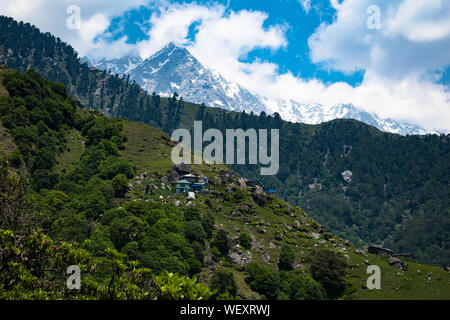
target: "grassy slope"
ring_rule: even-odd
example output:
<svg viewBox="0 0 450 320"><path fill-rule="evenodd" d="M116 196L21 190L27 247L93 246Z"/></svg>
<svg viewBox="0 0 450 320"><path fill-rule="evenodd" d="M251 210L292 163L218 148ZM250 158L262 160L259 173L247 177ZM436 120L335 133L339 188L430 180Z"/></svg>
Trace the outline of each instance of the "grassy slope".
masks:
<svg viewBox="0 0 450 320"><path fill-rule="evenodd" d="M165 175L172 169L173 165L171 158L172 148L177 144L170 140L169 136L158 129L142 123L138 123L124 120L124 129L128 139L125 150L121 151L121 156L132 163L137 168L140 173L145 172L150 174L157 173ZM206 166L202 165L192 165L193 169L205 175L215 176L222 170L229 170L223 165Z"/></svg>
<svg viewBox="0 0 450 320"><path fill-rule="evenodd" d="M67 148L65 152L57 156L58 163L55 169L59 171L70 169L69 168L73 165L79 161L85 149L83 140L80 132L75 129L71 129L68 133L66 137L67 141Z"/></svg>
<svg viewBox="0 0 450 320"><path fill-rule="evenodd" d="M371 255L365 257L355 253L355 248L346 241L333 236L328 240L324 239L324 235L320 234L317 240L310 235L316 236L317 224L299 208L295 208L278 198L269 199L265 206L259 206L253 199L252 195L249 191L243 200L238 203L222 198L227 193L224 186L219 183L220 172L225 166L209 166L201 165L192 167L195 172L205 174L216 184L208 195L200 196L194 201L194 205L204 210L214 211L216 224L226 230L235 238L239 235L238 229L242 232L247 232L255 238L257 246L250 250L253 260L264 263L263 256L264 251L270 256L269 264L276 268L281 246L288 243L294 249L297 259L296 263L302 265L307 270L308 266L305 262L305 258L312 247L321 246L332 248L349 256L349 272L348 279L357 291L347 298L360 299L450 299L450 274L443 269L406 261L410 266L409 271L405 272L389 266L386 259ZM175 144L167 140L168 136L159 130L144 124L125 121L125 130L129 138L125 150L121 152L123 157L132 162L137 168L139 173L145 172L165 175L173 166L170 157L171 147ZM129 194L129 198L138 198L143 200L164 201L180 201L180 205L186 205L188 201L184 196L173 196L173 187L161 180L158 174L147 182L159 187L152 196L145 196L142 192L143 188L142 183L135 179L133 192ZM238 296L245 299L255 299L259 295L252 291L244 281L245 275L240 268L230 265L225 261L217 261L213 266L204 269L200 277L206 279L210 277L212 269L222 266L233 271L239 285ZM364 290L367 277L364 261L369 259L369 263L379 265L382 271L382 290ZM276 240L276 234L282 234L282 241ZM427 273L432 273L431 281L426 278ZM257 232L263 228L267 231L263 234ZM212 205L205 205L207 199Z"/></svg>
<svg viewBox="0 0 450 320"><path fill-rule="evenodd" d="M170 161L168 161L170 158L171 148L174 144L170 141L170 137L163 133L157 129L141 123L136 123L124 120L124 130L128 138L126 145L126 150L122 151L121 152L122 157L131 162L140 172L157 173L165 174L172 169Z"/></svg>
<svg viewBox="0 0 450 320"><path fill-rule="evenodd" d="M450 299L450 274L442 268L420 264L406 259L400 258L409 265L408 271L402 271L389 266L387 258L370 255L366 258L359 255L352 253L350 255L351 263L356 266L351 270L349 278L357 287L357 292L353 295L355 299L392 300L402 299L403 300L431 300ZM364 286L367 280L366 267L363 262L367 259L371 265L378 265L381 269L381 290L369 290ZM430 274L430 281L426 276Z"/></svg>

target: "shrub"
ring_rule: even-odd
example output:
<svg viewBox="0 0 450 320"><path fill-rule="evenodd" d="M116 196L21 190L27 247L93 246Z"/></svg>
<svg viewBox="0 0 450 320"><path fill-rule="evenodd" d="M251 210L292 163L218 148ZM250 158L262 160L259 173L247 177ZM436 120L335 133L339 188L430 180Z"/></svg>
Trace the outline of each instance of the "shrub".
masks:
<svg viewBox="0 0 450 320"><path fill-rule="evenodd" d="M9 160L11 164L14 168L19 168L22 164L23 158L21 154L19 149L16 148L14 152L10 155L9 156Z"/></svg>
<svg viewBox="0 0 450 320"><path fill-rule="evenodd" d="M230 249L230 244L228 236L228 234L225 230L221 229L219 230L218 230L212 242L212 245L217 248L222 255L226 255Z"/></svg>
<svg viewBox="0 0 450 320"><path fill-rule="evenodd" d="M321 300L326 299L326 293L321 284L316 281L309 275L299 270L294 270L296 271L283 272L281 278L281 290L284 294L287 299L292 300Z"/></svg>
<svg viewBox="0 0 450 320"><path fill-rule="evenodd" d="M237 285L232 272L224 269L219 269L214 272L210 285L211 289L215 289L217 290L219 294L223 294L227 293L230 294L233 298L236 296L237 290Z"/></svg>
<svg viewBox="0 0 450 320"><path fill-rule="evenodd" d="M124 174L129 180L135 175L135 170L130 163L123 159L119 158L110 158L101 162L98 168L99 173L101 178L106 179L111 179L118 174Z"/></svg>
<svg viewBox="0 0 450 320"><path fill-rule="evenodd" d="M285 245L281 247L281 249L278 266L280 270L287 270L285 271L292 270L295 259L295 255L291 248L289 246Z"/></svg>
<svg viewBox="0 0 450 320"><path fill-rule="evenodd" d="M114 193L116 197L123 198L126 194L128 190L128 181L127 177L123 174L117 174L112 180L113 185Z"/></svg>
<svg viewBox="0 0 450 320"><path fill-rule="evenodd" d="M266 266L261 265L257 263L253 262L246 266L246 270L250 276L248 282L251 288L255 291L263 295L268 299L276 299L278 295L280 286L280 279L278 273Z"/></svg>
<svg viewBox="0 0 450 320"><path fill-rule="evenodd" d="M245 192L241 189L236 189L234 193L233 194L234 201L237 203L242 201L245 197Z"/></svg>
<svg viewBox="0 0 450 320"><path fill-rule="evenodd" d="M184 214L186 222L187 221L191 221L195 220L200 221L201 219L201 215L199 209L194 207L188 207Z"/></svg>
<svg viewBox="0 0 450 320"><path fill-rule="evenodd" d="M345 258L331 250L321 248L323 249L313 249L309 258L311 274L316 281L320 282L326 291L328 298L333 299L340 297L345 289L345 281L347 262L346 264Z"/></svg>
<svg viewBox="0 0 450 320"><path fill-rule="evenodd" d="M201 243L203 243L206 239L206 234L200 221L188 221L185 225L185 236L190 242L194 242L195 241Z"/></svg>
<svg viewBox="0 0 450 320"><path fill-rule="evenodd" d="M251 244L252 240L248 233L241 233L239 237L239 243L242 247L246 249L250 249L251 248Z"/></svg>
<svg viewBox="0 0 450 320"><path fill-rule="evenodd" d="M209 212L207 212L207 213L203 215L201 220L202 222L203 228L205 231L207 235L208 239L212 237L214 229L215 223L215 219L213 215Z"/></svg>
<svg viewBox="0 0 450 320"><path fill-rule="evenodd" d="M210 298L215 292L213 292L204 284L200 282L197 282L197 279L190 279L186 277L164 271L160 276L154 277L154 283L158 291L158 298L162 300L205 300Z"/></svg>

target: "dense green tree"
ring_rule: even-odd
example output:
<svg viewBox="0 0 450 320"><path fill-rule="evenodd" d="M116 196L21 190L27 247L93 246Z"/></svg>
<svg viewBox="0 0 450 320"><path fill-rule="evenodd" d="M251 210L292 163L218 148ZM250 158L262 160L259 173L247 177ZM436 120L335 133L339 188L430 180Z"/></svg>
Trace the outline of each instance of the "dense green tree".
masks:
<svg viewBox="0 0 450 320"><path fill-rule="evenodd" d="M19 235L24 234L30 234L35 231L40 225L44 217L37 215L30 199L26 193L28 182L24 176L10 168L8 162L4 159L0 157L0 228L6 230L11 230L15 232Z"/></svg>
<svg viewBox="0 0 450 320"><path fill-rule="evenodd" d="M237 286L236 281L235 281L233 272L225 270L226 269L217 269L213 274L210 285L211 289L216 290L217 290L219 294L223 294L228 293L233 297L235 297L237 293Z"/></svg>
<svg viewBox="0 0 450 320"><path fill-rule="evenodd" d="M193 253L195 257L200 263L203 267L204 255L205 257L205 252L204 248L202 244L198 242L192 242L191 245L193 252Z"/></svg>
<svg viewBox="0 0 450 320"><path fill-rule="evenodd" d="M71 211L66 212L60 217L56 219L52 226L49 234L53 239L68 242L76 242L80 243L89 237L89 229L86 217L83 213L78 213Z"/></svg>
<svg viewBox="0 0 450 320"><path fill-rule="evenodd" d="M275 271L266 266L253 262L246 265L246 271L249 275L248 282L251 288L262 295L263 295L268 299L276 299L279 293L280 285L280 281L279 274Z"/></svg>
<svg viewBox="0 0 450 320"><path fill-rule="evenodd" d="M296 271L283 272L280 277L281 281L280 289L287 299L292 300L323 300L327 297L325 291L319 282L315 281L311 276L299 270L294 270Z"/></svg>
<svg viewBox="0 0 450 320"><path fill-rule="evenodd" d="M108 226L100 226L95 229L88 240L84 244L84 246L93 256L98 257L105 256L107 252L107 249L114 249L114 245L111 241L111 237L110 232Z"/></svg>
<svg viewBox="0 0 450 320"><path fill-rule="evenodd" d="M295 260L295 255L293 251L289 246L285 245L281 247L281 250L278 265L279 269L288 271L293 269L293 265Z"/></svg>
<svg viewBox="0 0 450 320"><path fill-rule="evenodd" d="M121 253L125 254L129 260L137 261L139 257L139 246L138 242L134 241L128 243L122 248Z"/></svg>
<svg viewBox="0 0 450 320"><path fill-rule="evenodd" d="M212 246L216 247L222 255L226 255L230 249L230 241L228 235L228 234L225 230L221 229L219 230L218 230L212 241Z"/></svg>
<svg viewBox="0 0 450 320"><path fill-rule="evenodd" d="M129 180L133 177L135 173L135 169L128 162L123 159L119 158L108 158L108 159L100 162L98 169L100 176L104 179L112 179L119 174L124 174Z"/></svg>
<svg viewBox="0 0 450 320"><path fill-rule="evenodd" d="M201 219L204 231L206 232L208 239L213 235L215 223L215 219L213 214L211 212L207 211L208 212L204 213Z"/></svg>
<svg viewBox="0 0 450 320"><path fill-rule="evenodd" d="M112 180L115 196L121 198L125 196L128 190L128 186L129 182L127 177L123 174L117 174Z"/></svg>
<svg viewBox="0 0 450 320"><path fill-rule="evenodd" d="M69 299L78 294L68 289L65 284L67 266L71 265L75 265L79 266L82 272L91 271L92 261L87 252L76 247L76 245L64 243L60 244L55 244L50 238L39 232L28 234L24 236L16 234L11 230L0 229L0 280L0 299L59 299L64 298ZM91 295L84 293L85 298ZM79 295L83 296L83 292Z"/></svg>
<svg viewBox="0 0 450 320"><path fill-rule="evenodd" d="M344 257L329 249L314 249L309 256L310 270L313 278L317 281L322 284L327 293L328 298L335 299L341 296L345 289L345 280L347 263Z"/></svg>
<svg viewBox="0 0 450 320"><path fill-rule="evenodd" d="M158 290L159 299L164 300L204 300L208 299L213 296L216 292L210 290L206 285L197 281L197 279L190 279L179 275L166 272L164 272L159 276L154 278L154 282Z"/></svg>
<svg viewBox="0 0 450 320"><path fill-rule="evenodd" d="M250 249L251 247L252 240L250 236L246 233L244 232L239 235L239 243L242 247L246 249Z"/></svg>
<svg viewBox="0 0 450 320"><path fill-rule="evenodd" d="M191 242L196 242L203 243L206 239L206 234L200 221L188 221L185 225L185 237Z"/></svg>
<svg viewBox="0 0 450 320"><path fill-rule="evenodd" d="M185 220L188 221L194 221L192 220L200 221L201 219L201 213L199 209L195 207L188 207L184 213Z"/></svg>
<svg viewBox="0 0 450 320"><path fill-rule="evenodd" d="M131 216L120 218L116 218L111 222L110 227L111 240L115 246L116 250L121 250L128 242L139 239L144 229L144 224L142 220L137 217Z"/></svg>

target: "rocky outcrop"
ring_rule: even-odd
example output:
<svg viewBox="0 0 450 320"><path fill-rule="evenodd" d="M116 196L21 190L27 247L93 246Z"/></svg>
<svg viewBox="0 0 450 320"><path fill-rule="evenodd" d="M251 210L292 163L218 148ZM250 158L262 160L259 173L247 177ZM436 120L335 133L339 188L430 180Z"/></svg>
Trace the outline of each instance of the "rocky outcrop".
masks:
<svg viewBox="0 0 450 320"><path fill-rule="evenodd" d="M171 170L169 174L168 173L168 178L170 182L174 183L179 180L180 180L181 176L176 170Z"/></svg>
<svg viewBox="0 0 450 320"><path fill-rule="evenodd" d="M367 254L364 250L358 249L357 250L356 248L355 253L363 256L367 256Z"/></svg>
<svg viewBox="0 0 450 320"><path fill-rule="evenodd" d="M266 204L268 200L265 194L261 193L256 193L252 194L252 196L253 199L259 206L264 207Z"/></svg>
<svg viewBox="0 0 450 320"><path fill-rule="evenodd" d="M245 251L245 252L240 249L233 249L228 253L228 257L232 260L234 264L238 266L243 267L247 264L252 262L252 256L250 252L249 251Z"/></svg>
<svg viewBox="0 0 450 320"><path fill-rule="evenodd" d="M406 271L408 270L408 265L404 263L404 262L399 259L394 257L390 257L389 260L389 265L396 268Z"/></svg>
<svg viewBox="0 0 450 320"><path fill-rule="evenodd" d="M353 175L352 171L348 170L345 171L341 173L343 180L347 183L351 183L353 179Z"/></svg>
<svg viewBox="0 0 450 320"><path fill-rule="evenodd" d="M238 181L239 185L240 188L242 189L247 188L247 183L246 185L245 178L244 180L241 176Z"/></svg>
<svg viewBox="0 0 450 320"><path fill-rule="evenodd" d="M264 251L261 256L263 260L267 263L271 262L270 261L270 257L268 253Z"/></svg>
<svg viewBox="0 0 450 320"><path fill-rule="evenodd" d="M263 246L258 242L256 237L254 237L256 236L250 233L251 241L252 239L251 244L252 251L253 250L263 251Z"/></svg>
<svg viewBox="0 0 450 320"><path fill-rule="evenodd" d="M186 175L191 173L192 171L190 167L190 165L182 163L181 164L175 165L166 177L163 178L167 179L167 182L174 183L179 180L180 180L183 175Z"/></svg>

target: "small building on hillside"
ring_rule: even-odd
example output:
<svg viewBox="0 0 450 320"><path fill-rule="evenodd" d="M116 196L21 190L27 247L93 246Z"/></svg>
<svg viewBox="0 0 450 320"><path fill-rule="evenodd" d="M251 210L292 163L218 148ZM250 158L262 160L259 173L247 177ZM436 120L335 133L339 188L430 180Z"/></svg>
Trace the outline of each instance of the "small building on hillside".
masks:
<svg viewBox="0 0 450 320"><path fill-rule="evenodd" d="M176 194L185 193L190 191L190 189L191 183L187 180L183 179L176 182Z"/></svg>
<svg viewBox="0 0 450 320"><path fill-rule="evenodd" d="M198 176L196 182L196 183L201 184L205 184L205 185L209 184L209 182L208 177L204 176Z"/></svg>
<svg viewBox="0 0 450 320"><path fill-rule="evenodd" d="M187 181L192 184L196 182L197 180L197 176L196 176L192 174L187 174L180 177L184 180L188 180Z"/></svg>
<svg viewBox="0 0 450 320"><path fill-rule="evenodd" d="M191 185L191 190L194 191L202 191L206 190L206 184L204 183L196 183Z"/></svg>
<svg viewBox="0 0 450 320"><path fill-rule="evenodd" d="M370 254L383 255L391 256L393 255L393 251L390 249L384 248L378 245L372 245L368 247L368 251Z"/></svg>
<svg viewBox="0 0 450 320"><path fill-rule="evenodd" d="M182 179L176 182L176 194L191 192L206 192L209 182L208 177L204 176L197 176L192 174L182 175Z"/></svg>

